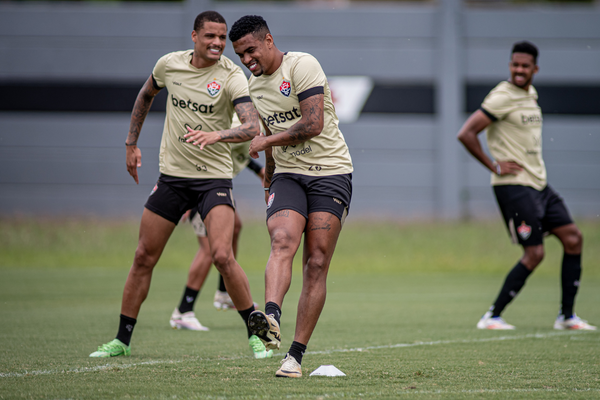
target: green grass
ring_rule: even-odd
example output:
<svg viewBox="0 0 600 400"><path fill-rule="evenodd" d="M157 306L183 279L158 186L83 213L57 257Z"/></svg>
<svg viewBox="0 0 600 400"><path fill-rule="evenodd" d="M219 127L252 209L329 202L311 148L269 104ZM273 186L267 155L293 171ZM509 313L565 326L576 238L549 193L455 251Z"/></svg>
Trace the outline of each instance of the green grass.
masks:
<svg viewBox="0 0 600 400"><path fill-rule="evenodd" d="M600 397L600 334L595 332L558 332L551 328L560 302L560 247L555 239L547 239L547 258L503 316L519 329L511 332L483 332L473 328L477 320L493 300L507 271L521 254L519 248L510 245L500 221L465 224L385 224L349 223L344 229L330 272L326 305L303 362L303 379L275 379L274 373L284 352L291 343L301 281L296 264L293 283L283 306L282 329L283 347L273 360L254 360L249 350L242 321L236 312L216 312L211 305L217 278L213 271L195 307L201 322L212 329L208 332L172 331L167 321L181 294L196 245L190 226L178 227L155 271L150 295L142 307L132 344L131 358L91 359L87 355L116 334L122 289L137 240L136 221L0 219L0 398L212 398L216 399L295 398L324 399L328 398L513 399L592 399ZM596 261L600 259L600 223L579 222L586 240L584 247L584 274L576 311L595 325L600 323L600 275ZM247 271L255 299L264 302L263 270L268 253L268 236L262 223L247 223L242 234L239 261ZM308 377L311 371L324 364L333 364L348 375L336 378Z"/></svg>

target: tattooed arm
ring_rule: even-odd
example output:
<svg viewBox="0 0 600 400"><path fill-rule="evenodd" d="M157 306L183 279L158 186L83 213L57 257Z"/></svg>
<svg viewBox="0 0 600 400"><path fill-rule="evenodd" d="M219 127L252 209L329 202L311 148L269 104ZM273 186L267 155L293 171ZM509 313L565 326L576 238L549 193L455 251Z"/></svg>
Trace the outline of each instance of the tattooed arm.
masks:
<svg viewBox="0 0 600 400"><path fill-rule="evenodd" d="M153 84L152 74L145 83L137 96L132 112L129 131L126 141L126 165L128 171L138 185L139 183L137 168L141 167L141 150L137 147L137 143L143 124L151 106L154 98L160 90L155 88Z"/></svg>
<svg viewBox="0 0 600 400"><path fill-rule="evenodd" d="M287 130L274 135L266 136L258 136L253 139L250 148L251 155L272 146L282 146L300 144L318 135L322 132L324 124L324 94L315 94L300 101L301 119Z"/></svg>
<svg viewBox="0 0 600 400"><path fill-rule="evenodd" d="M269 147L264 150L265 152L266 164L264 169L263 188L269 188L271 184L272 179L275 169L275 163L274 159L272 155L272 149L273 148ZM267 128L263 122L264 131L266 136L271 136L272 134L268 128ZM268 204L268 199L270 192L265 190L265 200ZM251 154L252 157L254 158L259 157L257 153L255 157Z"/></svg>
<svg viewBox="0 0 600 400"><path fill-rule="evenodd" d="M208 145L218 142L231 142L236 143L250 140L260 133L260 126L258 113L255 109L251 101L237 103L234 107L241 123L241 125L234 128L220 131L208 132L188 128L188 133L184 136L189 144L199 145L201 150Z"/></svg>

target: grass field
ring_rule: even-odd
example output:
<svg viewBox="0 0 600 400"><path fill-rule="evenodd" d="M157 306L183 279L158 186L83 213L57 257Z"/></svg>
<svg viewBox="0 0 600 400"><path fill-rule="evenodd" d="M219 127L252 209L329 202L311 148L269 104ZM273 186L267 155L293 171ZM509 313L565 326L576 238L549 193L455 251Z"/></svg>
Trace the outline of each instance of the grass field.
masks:
<svg viewBox="0 0 600 400"><path fill-rule="evenodd" d="M555 239L547 239L547 257L503 316L518 329L514 331L492 332L475 330L475 323L496 296L505 274L520 256L519 248L510 245L500 221L459 224L369 224L350 221L342 233L329 277L327 303L303 361L303 379L275 379L274 374L293 337L297 299L300 288L299 264L289 293L282 308L282 350L271 360L254 360L248 348L242 321L236 312L216 312L212 306L217 274L212 273L195 307L201 322L212 329L208 332L173 331L167 321L183 290L187 269L197 247L190 226L178 227L155 272L150 294L141 311L132 342L132 356L91 360L87 355L116 334L122 289L137 239L137 221L0 219L0 398L146 398L153 399L202 398L218 399L325 398L542 399L600 399L600 332L562 332L551 329L560 302L560 247ZM584 233L584 273L576 311L593 324L600 325L600 223L578 221ZM262 222L247 223L242 234L239 262L247 271L255 300L264 303L263 268L268 255L268 236ZM330 363L346 373L347 377L308 377L311 370Z"/></svg>

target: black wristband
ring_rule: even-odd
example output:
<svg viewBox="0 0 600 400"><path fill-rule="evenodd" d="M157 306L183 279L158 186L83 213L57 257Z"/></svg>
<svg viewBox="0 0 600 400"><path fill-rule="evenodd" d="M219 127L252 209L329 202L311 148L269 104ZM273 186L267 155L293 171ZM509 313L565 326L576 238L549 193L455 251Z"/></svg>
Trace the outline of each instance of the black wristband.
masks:
<svg viewBox="0 0 600 400"><path fill-rule="evenodd" d="M261 170L262 170L262 166L258 163L252 159L251 159L248 164L247 167L252 170L255 174L259 175Z"/></svg>
<svg viewBox="0 0 600 400"><path fill-rule="evenodd" d="M126 141L125 144L127 146L136 146L137 144L138 143L128 144Z"/></svg>

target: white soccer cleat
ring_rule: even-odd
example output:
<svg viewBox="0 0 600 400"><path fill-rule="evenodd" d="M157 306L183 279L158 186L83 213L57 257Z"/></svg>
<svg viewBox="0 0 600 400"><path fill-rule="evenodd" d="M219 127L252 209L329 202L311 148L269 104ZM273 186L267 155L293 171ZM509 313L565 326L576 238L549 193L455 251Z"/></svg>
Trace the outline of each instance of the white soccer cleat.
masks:
<svg viewBox="0 0 600 400"><path fill-rule="evenodd" d="M296 360L295 358L288 353L285 358L281 361L282 365L276 373L276 377L281 377L298 378L302 377L301 366Z"/></svg>
<svg viewBox="0 0 600 400"><path fill-rule="evenodd" d="M597 330L597 327L591 325L586 322L588 321L583 320L574 314L571 318L565 320L564 315L559 315L556 320L554 324L554 329L559 330L587 330L592 331Z"/></svg>
<svg viewBox="0 0 600 400"><path fill-rule="evenodd" d="M229 309L233 309L235 310L236 308L231 298L227 292L223 292L219 290L217 290L214 297L213 303L214 307L218 310L222 310L224 311Z"/></svg>
<svg viewBox="0 0 600 400"><path fill-rule="evenodd" d="M197 331L208 331L210 328L203 326L195 316L195 312L191 311L181 314L176 307L172 314L170 321L170 325L173 329L177 329Z"/></svg>
<svg viewBox="0 0 600 400"><path fill-rule="evenodd" d="M507 323L500 317L492 317L492 312L488 310L482 317L477 324L477 329L500 330L514 330L516 327Z"/></svg>

